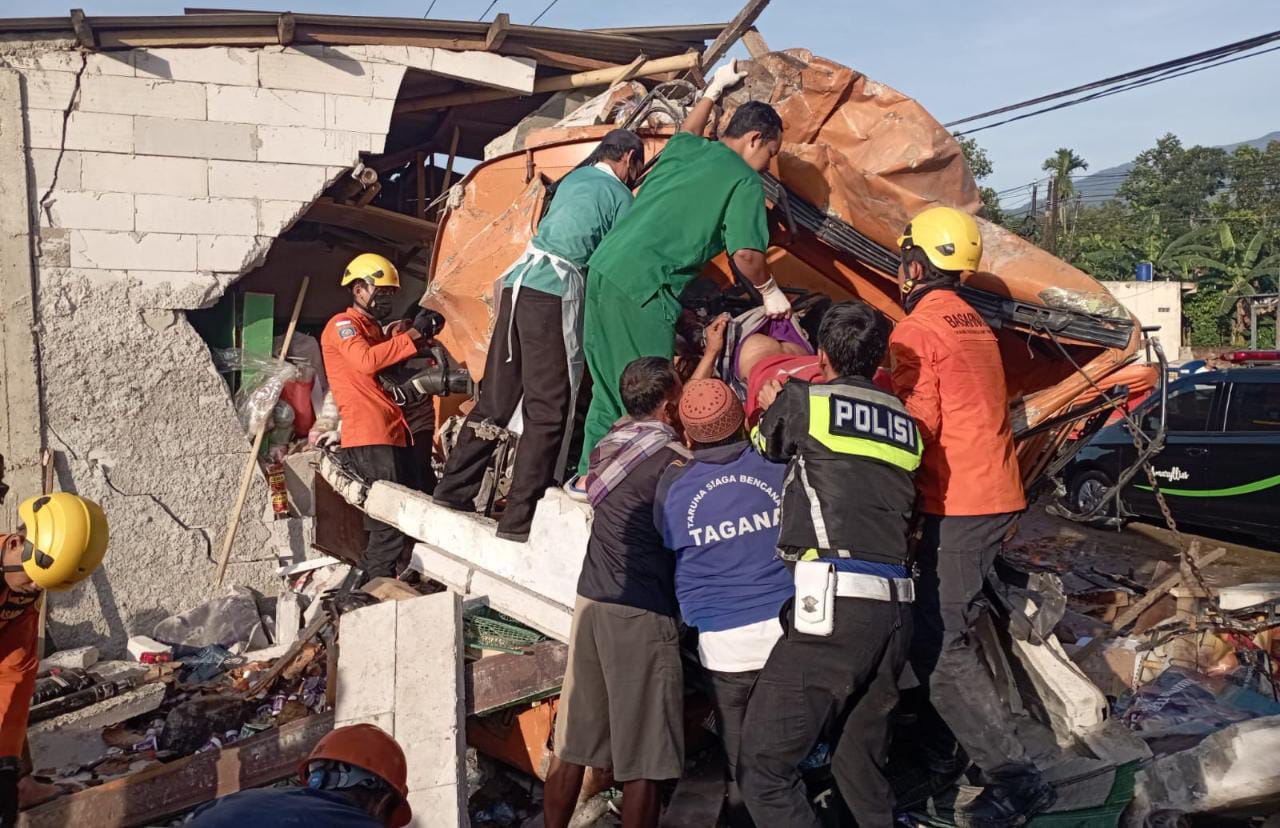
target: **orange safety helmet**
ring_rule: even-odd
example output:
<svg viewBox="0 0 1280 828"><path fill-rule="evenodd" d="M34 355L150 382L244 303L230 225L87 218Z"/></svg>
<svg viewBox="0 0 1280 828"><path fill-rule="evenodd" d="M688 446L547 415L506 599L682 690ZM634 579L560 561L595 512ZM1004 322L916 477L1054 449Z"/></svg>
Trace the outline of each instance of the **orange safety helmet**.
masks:
<svg viewBox="0 0 1280 828"><path fill-rule="evenodd" d="M404 828L412 819L412 812L407 800L407 763L403 750L391 736L375 725L362 723L338 728L325 735L299 766L299 773L302 783L307 784L310 763L323 760L346 763L378 776L399 794L401 800L390 816L386 828Z"/></svg>

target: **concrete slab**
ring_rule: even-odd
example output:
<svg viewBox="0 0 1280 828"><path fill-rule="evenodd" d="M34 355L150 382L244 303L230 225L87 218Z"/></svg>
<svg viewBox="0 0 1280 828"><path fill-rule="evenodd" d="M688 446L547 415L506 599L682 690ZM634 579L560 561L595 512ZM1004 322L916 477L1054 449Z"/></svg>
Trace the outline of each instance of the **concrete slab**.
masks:
<svg viewBox="0 0 1280 828"><path fill-rule="evenodd" d="M377 482L370 487L364 509L373 517L396 526L408 535L438 550L446 551L487 572L564 606L572 607L575 601L576 587L590 532L591 509L586 505L573 500L558 489L550 489L538 505L528 543L522 544L495 538L493 522L476 515L459 513L433 503L427 495L391 483Z"/></svg>
<svg viewBox="0 0 1280 828"><path fill-rule="evenodd" d="M145 685L122 695L33 725L28 729L28 739L35 768L40 769L85 765L95 761L105 755L109 746L100 737L103 728L149 712L158 708L164 698L166 685L157 682Z"/></svg>

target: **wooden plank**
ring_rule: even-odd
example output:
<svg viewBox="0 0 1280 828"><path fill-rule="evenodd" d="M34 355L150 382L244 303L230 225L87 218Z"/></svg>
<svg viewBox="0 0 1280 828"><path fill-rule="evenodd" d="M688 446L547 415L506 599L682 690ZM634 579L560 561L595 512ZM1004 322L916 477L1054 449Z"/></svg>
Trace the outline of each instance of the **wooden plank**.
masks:
<svg viewBox="0 0 1280 828"><path fill-rule="evenodd" d="M454 124L449 150L447 164L445 171L441 192L443 193L448 191L451 185L460 134L460 128Z"/></svg>
<svg viewBox="0 0 1280 828"><path fill-rule="evenodd" d="M710 70L753 25L768 4L770 0L749 0L707 49L702 53L700 68L704 73Z"/></svg>
<svg viewBox="0 0 1280 828"><path fill-rule="evenodd" d="M322 26L299 22L295 34L295 42L328 45L388 45L417 46L447 49L457 51L484 50L484 38L455 37L433 32L416 33L406 29L363 27L356 29Z"/></svg>
<svg viewBox="0 0 1280 828"><path fill-rule="evenodd" d="M768 45L758 30L753 27L744 33L741 39L753 59L758 59L771 51Z"/></svg>
<svg viewBox="0 0 1280 828"><path fill-rule="evenodd" d="M568 647L564 644L556 641L546 641L532 645L528 654L502 654L490 656L465 664L466 715L484 715L519 703L536 699L559 691L566 671Z"/></svg>
<svg viewBox="0 0 1280 828"><path fill-rule="evenodd" d="M393 111L398 114L436 109L524 96L520 93L509 90L475 90L406 99L398 102ZM607 85L612 84L628 66L615 65L607 68L541 79L535 82L532 94ZM694 68L699 64L699 57L695 52L648 61L635 69L632 77L649 77L673 71L682 71Z"/></svg>
<svg viewBox="0 0 1280 828"><path fill-rule="evenodd" d="M508 13L499 13L490 25L485 38L485 51L496 51L501 47L509 31L510 25L510 17Z"/></svg>
<svg viewBox="0 0 1280 828"><path fill-rule="evenodd" d="M150 28L103 30L96 31L100 49L120 49L165 47L236 46L261 46L278 44L278 31L275 25L255 26L216 26L197 28L154 29Z"/></svg>
<svg viewBox="0 0 1280 828"><path fill-rule="evenodd" d="M415 217L425 222L427 197L426 164L426 153L419 151L415 157L415 178L416 192Z"/></svg>
<svg viewBox="0 0 1280 828"><path fill-rule="evenodd" d="M87 20L83 9L71 9L70 14L70 19L79 47L92 50L97 48L97 39L92 28Z"/></svg>
<svg viewBox="0 0 1280 828"><path fill-rule="evenodd" d="M348 204L339 204L327 198L321 198L301 217L301 221L332 225L355 230L397 242L424 243L433 239L438 228L437 223L373 206L359 206Z"/></svg>
<svg viewBox="0 0 1280 828"><path fill-rule="evenodd" d="M280 45L291 45L294 39L296 28L295 18L291 13L285 12L280 15L277 20L277 34Z"/></svg>
<svg viewBox="0 0 1280 828"><path fill-rule="evenodd" d="M297 720L219 750L209 750L167 764L159 765L53 801L22 813L17 824L23 828L65 828L69 826L93 826L97 828L126 828L153 824L188 810L219 795L247 788L259 787L297 774L297 766L310 752L319 740L333 729L334 713L328 712Z"/></svg>
<svg viewBox="0 0 1280 828"><path fill-rule="evenodd" d="M509 55L528 57L533 58L540 64L573 71L587 71L607 68L613 65L607 61L600 60L546 48L512 43L504 46L503 53Z"/></svg>

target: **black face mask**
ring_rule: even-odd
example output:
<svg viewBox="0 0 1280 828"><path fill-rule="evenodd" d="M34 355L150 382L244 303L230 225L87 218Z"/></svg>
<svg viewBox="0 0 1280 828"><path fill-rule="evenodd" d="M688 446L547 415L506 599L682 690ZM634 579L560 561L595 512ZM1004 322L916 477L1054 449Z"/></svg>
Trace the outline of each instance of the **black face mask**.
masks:
<svg viewBox="0 0 1280 828"><path fill-rule="evenodd" d="M392 315L394 298L392 294L386 293L374 293L368 303L361 308L367 312L375 319L381 322L387 320Z"/></svg>

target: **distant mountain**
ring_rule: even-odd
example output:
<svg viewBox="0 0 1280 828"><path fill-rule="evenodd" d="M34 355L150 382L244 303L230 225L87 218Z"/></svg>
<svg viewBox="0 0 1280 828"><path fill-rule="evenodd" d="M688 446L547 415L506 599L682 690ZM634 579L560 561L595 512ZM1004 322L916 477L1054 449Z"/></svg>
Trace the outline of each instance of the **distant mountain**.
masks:
<svg viewBox="0 0 1280 828"><path fill-rule="evenodd" d="M1096 171L1086 176L1074 179L1076 191L1087 205L1097 205L1107 200L1114 198L1133 166L1132 161L1120 165ZM1280 131L1276 131L1256 139L1222 146L1221 148L1229 153L1241 146L1249 146L1263 150L1272 141L1280 141ZM1015 216L1025 214L1030 208L1029 200L1007 210L1010 214ZM1046 187L1041 187L1041 207L1047 195Z"/></svg>

